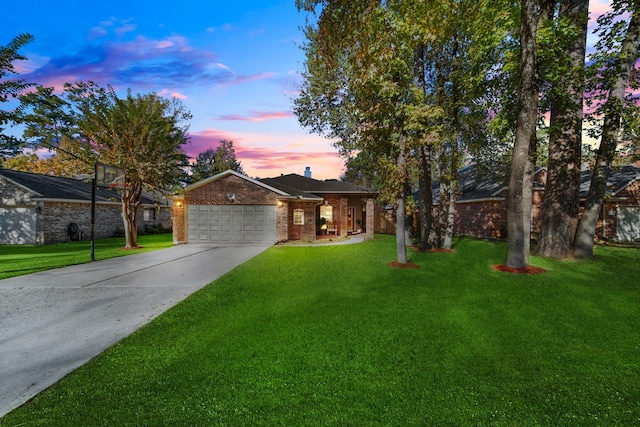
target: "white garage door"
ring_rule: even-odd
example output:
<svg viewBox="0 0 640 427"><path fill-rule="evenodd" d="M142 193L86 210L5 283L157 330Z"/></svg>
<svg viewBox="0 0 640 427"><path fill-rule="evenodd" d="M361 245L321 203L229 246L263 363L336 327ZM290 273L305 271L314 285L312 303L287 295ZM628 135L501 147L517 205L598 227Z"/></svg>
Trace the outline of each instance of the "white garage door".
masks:
<svg viewBox="0 0 640 427"><path fill-rule="evenodd" d="M623 242L631 242L640 239L640 207L618 207L617 212L617 240Z"/></svg>
<svg viewBox="0 0 640 427"><path fill-rule="evenodd" d="M233 243L276 243L276 207L261 205L188 205L188 242Z"/></svg>
<svg viewBox="0 0 640 427"><path fill-rule="evenodd" d="M0 208L0 244L36 244L36 214L33 208L20 207L18 208Z"/></svg>

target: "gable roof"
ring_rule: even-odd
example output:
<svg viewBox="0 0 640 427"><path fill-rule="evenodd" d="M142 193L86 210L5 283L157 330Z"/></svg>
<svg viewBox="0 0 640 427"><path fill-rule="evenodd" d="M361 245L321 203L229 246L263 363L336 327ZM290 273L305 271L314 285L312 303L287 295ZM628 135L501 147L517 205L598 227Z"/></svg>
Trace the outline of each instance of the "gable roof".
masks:
<svg viewBox="0 0 640 427"><path fill-rule="evenodd" d="M282 189L284 191L295 191L313 195L326 194L361 195L366 195L373 196L378 195L376 191L370 188L340 181L323 181L310 178L295 174L288 174L277 177L259 180L271 186Z"/></svg>
<svg viewBox="0 0 640 427"><path fill-rule="evenodd" d="M612 169L607 180L606 187L606 194L610 196L616 196L627 187L640 179L640 167L632 165L625 165L618 169ZM580 198L586 198L588 194L591 182L593 171L584 171L581 173Z"/></svg>
<svg viewBox="0 0 640 427"><path fill-rule="evenodd" d="M303 192L296 191L295 189L285 189L269 185L269 183L264 180L256 180L232 170L227 170L207 178L185 187L184 191L187 192L208 184L230 176L234 176L273 192L282 198L306 198L307 195L314 200L315 196L306 194Z"/></svg>
<svg viewBox="0 0 640 427"><path fill-rule="evenodd" d="M501 194L503 191L508 189L508 177L492 177L482 180L479 179L476 166L473 164L464 167L458 171L457 177L459 181L460 191L457 200L459 202L484 200L494 198L505 198ZM640 180L640 167L631 165L627 165L617 169L612 170L607 181L606 190L606 195L615 197L623 190L634 182ZM586 198L590 187L592 171L581 171L580 198ZM440 197L439 181L434 181L432 185L433 203L435 204L439 203ZM540 180L534 179L534 190L540 190L544 191L545 186ZM545 168L537 167L535 174L536 178L540 172L545 171Z"/></svg>
<svg viewBox="0 0 640 427"><path fill-rule="evenodd" d="M25 172L10 169L0 168L0 176L32 193L35 199L62 200L90 202L92 197L91 182L73 178L69 178ZM116 190L105 188L96 188L96 202L120 202L120 196ZM153 204L155 203L152 197L143 195L142 200L142 204Z"/></svg>

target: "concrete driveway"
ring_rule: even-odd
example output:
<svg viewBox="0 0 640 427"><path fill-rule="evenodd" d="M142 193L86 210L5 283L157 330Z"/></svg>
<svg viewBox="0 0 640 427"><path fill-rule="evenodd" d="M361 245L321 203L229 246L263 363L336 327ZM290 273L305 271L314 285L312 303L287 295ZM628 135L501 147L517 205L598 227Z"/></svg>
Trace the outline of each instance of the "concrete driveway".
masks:
<svg viewBox="0 0 640 427"><path fill-rule="evenodd" d="M0 280L0 417L29 400L37 394L199 289L267 249L270 246L236 245L216 245L185 244L162 250L52 270L8 279Z"/></svg>

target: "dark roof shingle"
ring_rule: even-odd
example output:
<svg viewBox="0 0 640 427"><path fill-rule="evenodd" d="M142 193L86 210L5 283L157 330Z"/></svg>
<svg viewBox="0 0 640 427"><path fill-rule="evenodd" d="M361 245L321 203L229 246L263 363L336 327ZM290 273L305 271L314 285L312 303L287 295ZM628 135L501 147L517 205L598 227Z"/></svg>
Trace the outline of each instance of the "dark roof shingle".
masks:
<svg viewBox="0 0 640 427"><path fill-rule="evenodd" d="M288 174L273 178L268 178L259 180L271 186L282 190L288 192L292 190L305 193L318 194L334 193L347 194L365 194L376 195L376 191L370 188L340 181L322 181L295 174Z"/></svg>
<svg viewBox="0 0 640 427"><path fill-rule="evenodd" d="M68 178L39 174L25 172L2 168L0 168L0 175L38 194L37 198L68 200L91 201L91 182L73 178ZM96 201L101 202L120 201L120 197L117 191L106 188L97 188L96 193ZM146 204L153 204L154 200L150 197L143 195L142 202Z"/></svg>

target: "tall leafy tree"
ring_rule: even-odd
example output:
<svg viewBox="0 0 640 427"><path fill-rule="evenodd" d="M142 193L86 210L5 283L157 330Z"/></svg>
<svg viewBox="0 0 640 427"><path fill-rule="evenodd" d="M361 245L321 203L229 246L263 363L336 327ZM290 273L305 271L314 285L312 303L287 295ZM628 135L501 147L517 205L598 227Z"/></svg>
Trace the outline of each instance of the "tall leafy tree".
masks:
<svg viewBox="0 0 640 427"><path fill-rule="evenodd" d="M598 218L601 211L606 188L606 184L623 128L629 104L633 104L631 110L637 112L635 106L636 100L627 94L627 89L637 71L634 67L640 53L640 5L638 1L613 1L611 12L599 18L600 32L597 52L593 57L594 62L591 68L589 89L592 93L590 100L595 115L604 119L600 131L600 144L598 148L589 191L583 214L579 223L574 246L574 255L581 258L593 256L593 249ZM622 13L631 13L630 20L620 20ZM632 119L626 123L634 123ZM637 81L633 84L637 87Z"/></svg>
<svg viewBox="0 0 640 427"><path fill-rule="evenodd" d="M15 67L14 62L21 60L26 60L26 58L18 52L20 48L34 40L33 36L27 33L23 33L18 35L6 45L0 47L0 103L8 102L11 98L15 98L24 90L33 85L24 80L10 77L18 74ZM6 134L7 125L14 123L18 120L15 110L8 110L0 109L0 158L14 155L20 151L21 142L16 136Z"/></svg>
<svg viewBox="0 0 640 427"><path fill-rule="evenodd" d="M337 0L328 2L310 1L299 1L297 6L311 12L321 5L316 25L312 24L306 27L307 42L304 48L307 57L301 95L296 101L296 112L302 124L319 133L336 138L342 151L366 150L371 152L379 161L379 170L385 184L383 191L396 204L397 232L396 236L398 262L407 263L405 232L405 201L408 176L410 141L406 126L408 119L407 105L413 104L422 94L413 81L413 49L410 43L401 42L406 35L399 24L399 18L391 3L372 1L347 1ZM356 25L352 25L352 17L358 17Z"/></svg>
<svg viewBox="0 0 640 427"><path fill-rule="evenodd" d="M220 140L219 145L215 148L211 148L197 155L194 163L191 168L192 173L189 182L196 182L217 174L227 170L232 170L244 174L241 164L237 159L232 140Z"/></svg>
<svg viewBox="0 0 640 427"><path fill-rule="evenodd" d="M536 249L538 255L550 257L563 258L571 255L578 221L584 96L585 82L585 61L589 0L571 0L558 2L556 7L547 7L547 13L551 14L543 25L548 32L542 31L541 62L546 81L550 86L547 91L547 96L551 106L548 157L547 178L543 201L539 240Z"/></svg>
<svg viewBox="0 0 640 427"><path fill-rule="evenodd" d="M303 124L320 133L338 139L338 145L345 153L366 151L377 159L385 188L380 188L398 208L397 241L404 234L401 215L411 172L419 165L419 187L422 221L422 245L428 247L431 225L431 185L433 158L437 159L441 188L441 217L444 230L442 244L450 244L456 193L455 178L462 156L462 151L477 135L478 123L487 120L487 109L478 108L489 75L495 72L495 63L505 21L511 22L500 9L507 2L465 1L443 0L431 2L407 1L360 1L306 1L297 3L312 11L320 4L317 27L308 26L306 49L307 57L305 79L301 96L296 102L296 111ZM498 30L489 34L484 30L494 22Z"/></svg>
<svg viewBox="0 0 640 427"><path fill-rule="evenodd" d="M144 189L152 189L165 190L175 188L179 183L182 168L185 164L186 156L181 148L187 141L187 121L192 117L179 100L162 98L155 94L134 94L128 91L126 97L120 98L111 87L103 88L93 84L80 83L74 86L66 86L72 95L70 99L77 104L79 130L93 157L94 161L119 167L125 170L126 178L125 186L121 191L122 215L125 233L126 247L133 248L137 246L137 220L142 209L141 196Z"/></svg>
<svg viewBox="0 0 640 427"><path fill-rule="evenodd" d="M536 40L540 7L539 0L521 0L520 51L519 79L517 97L517 124L510 171L507 201L508 252L506 265L512 268L521 269L526 267L529 263L530 241L530 219L531 213L535 147L536 143L536 127L538 116L539 88L537 70L537 44Z"/></svg>
<svg viewBox="0 0 640 427"><path fill-rule="evenodd" d="M72 137L77 131L76 118L72 109L72 105L62 96L58 96L53 87L47 87L38 85L35 91L30 91L19 96L20 102L20 120L25 126L23 137L34 146L47 148L51 150L59 146L64 136Z"/></svg>

